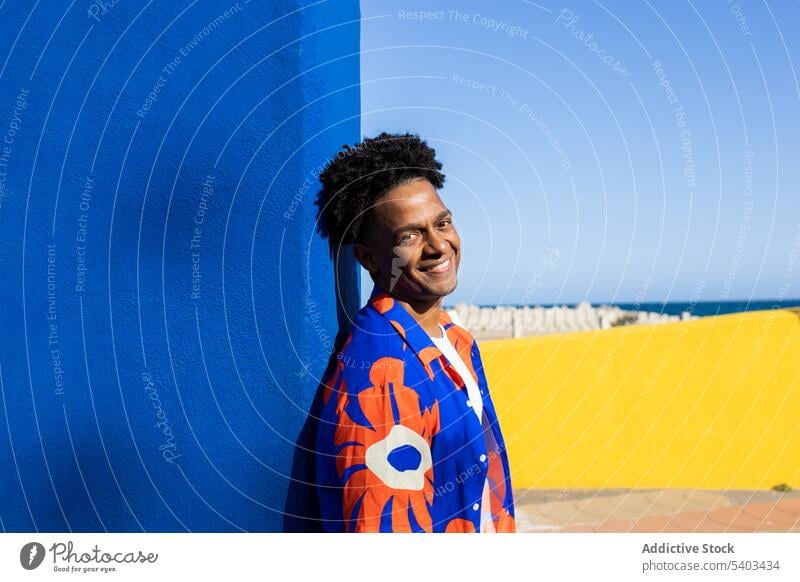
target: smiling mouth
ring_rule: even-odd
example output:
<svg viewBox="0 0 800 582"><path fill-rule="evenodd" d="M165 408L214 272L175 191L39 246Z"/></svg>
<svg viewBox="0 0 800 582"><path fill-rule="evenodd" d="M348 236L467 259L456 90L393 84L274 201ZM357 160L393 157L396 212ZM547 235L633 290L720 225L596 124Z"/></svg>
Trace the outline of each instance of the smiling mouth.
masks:
<svg viewBox="0 0 800 582"><path fill-rule="evenodd" d="M451 268L453 264L453 257L451 254L451 257L434 266L423 269L419 269L426 273L439 274L448 272Z"/></svg>

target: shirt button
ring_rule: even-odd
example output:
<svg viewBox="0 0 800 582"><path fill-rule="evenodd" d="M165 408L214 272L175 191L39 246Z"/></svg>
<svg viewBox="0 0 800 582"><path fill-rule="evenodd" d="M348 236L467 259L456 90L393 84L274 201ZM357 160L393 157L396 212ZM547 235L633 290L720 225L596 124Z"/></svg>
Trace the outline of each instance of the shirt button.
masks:
<svg viewBox="0 0 800 582"><path fill-rule="evenodd" d="M483 455L480 455L480 461L482 462L486 462L487 456L485 454L481 454Z"/></svg>
<svg viewBox="0 0 800 582"><path fill-rule="evenodd" d="M472 404L470 400L468 400L467 399L466 404L468 407L472 407Z"/></svg>
<svg viewBox="0 0 800 582"><path fill-rule="evenodd" d="M474 511L478 511L480 509L480 505L478 503L474 503L476 504L473 504L472 508Z"/></svg>

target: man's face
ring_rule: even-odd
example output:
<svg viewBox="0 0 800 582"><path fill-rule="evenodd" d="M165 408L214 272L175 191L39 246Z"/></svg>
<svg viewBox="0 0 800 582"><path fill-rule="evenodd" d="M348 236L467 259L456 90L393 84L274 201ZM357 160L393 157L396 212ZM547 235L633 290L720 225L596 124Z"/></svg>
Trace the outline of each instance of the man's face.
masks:
<svg viewBox="0 0 800 582"><path fill-rule="evenodd" d="M426 180L419 179L394 188L375 202L366 229L364 245L356 245L356 253L361 263L370 271L376 283L399 299L413 301L432 301L452 293L457 285L457 271L460 261L460 240L452 221L452 215L442 202L432 184Z"/></svg>

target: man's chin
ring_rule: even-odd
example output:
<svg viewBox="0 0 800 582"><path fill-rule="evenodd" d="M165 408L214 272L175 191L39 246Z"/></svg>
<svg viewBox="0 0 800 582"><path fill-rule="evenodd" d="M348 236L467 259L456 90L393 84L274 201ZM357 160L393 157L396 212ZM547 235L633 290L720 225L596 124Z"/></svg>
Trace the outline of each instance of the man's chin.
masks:
<svg viewBox="0 0 800 582"><path fill-rule="evenodd" d="M403 276L397 283L392 292L394 294L405 297L412 300L430 301L445 297L455 291L457 287L457 278L453 278L453 280L448 282L444 281L434 284L428 282L418 281L412 281Z"/></svg>
<svg viewBox="0 0 800 582"><path fill-rule="evenodd" d="M421 297L424 296L429 299L433 299L442 298L447 296L454 292L457 287L457 279L454 278L452 281L446 282L442 282L435 284L419 284L420 291L418 293Z"/></svg>
<svg viewBox="0 0 800 582"><path fill-rule="evenodd" d="M458 278L454 278L452 282L443 290L441 292L439 296L443 297L447 296L451 294L456 290L458 282L457 279Z"/></svg>

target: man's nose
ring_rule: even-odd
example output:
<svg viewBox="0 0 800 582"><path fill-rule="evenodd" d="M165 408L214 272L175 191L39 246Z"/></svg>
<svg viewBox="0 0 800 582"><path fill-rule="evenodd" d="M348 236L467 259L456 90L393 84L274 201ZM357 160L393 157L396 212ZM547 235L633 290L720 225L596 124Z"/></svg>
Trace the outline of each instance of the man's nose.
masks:
<svg viewBox="0 0 800 582"><path fill-rule="evenodd" d="M433 229L429 233L427 239L427 245L430 251L439 254L445 253L449 247L449 243L445 236Z"/></svg>

